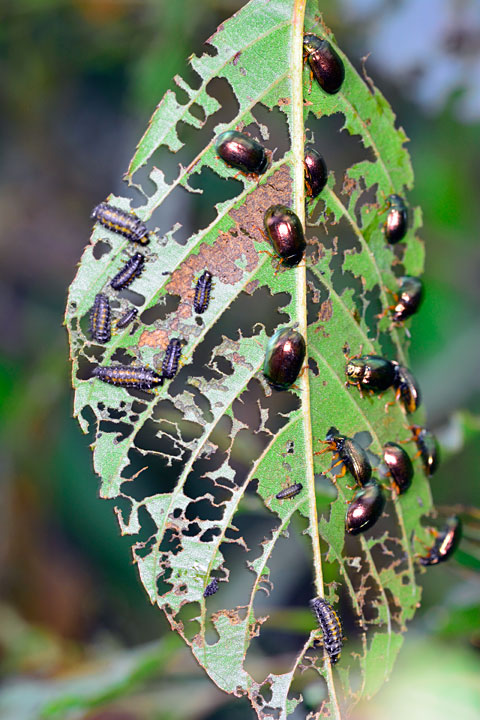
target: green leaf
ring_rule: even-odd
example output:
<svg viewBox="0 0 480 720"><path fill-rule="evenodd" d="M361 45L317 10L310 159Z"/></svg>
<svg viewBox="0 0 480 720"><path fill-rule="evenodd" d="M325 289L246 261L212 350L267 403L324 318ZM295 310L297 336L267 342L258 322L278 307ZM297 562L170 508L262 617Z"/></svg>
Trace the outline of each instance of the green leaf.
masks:
<svg viewBox="0 0 480 720"><path fill-rule="evenodd" d="M79 713L111 702L116 698L135 691L142 683L168 669L181 641L172 635L158 643L128 651L118 652L107 660L104 656L100 661L95 662L90 658L89 662L77 666L77 672L73 672L65 676L39 679L32 677L16 681L5 688L0 696L0 712L2 718L16 718L16 720L65 720L79 717Z"/></svg>
<svg viewBox="0 0 480 720"><path fill-rule="evenodd" d="M144 274L132 285L141 311L137 330L118 332L103 349L92 347L86 332L86 317L98 291L114 296L107 282L125 261L129 242L97 225L70 290L65 320L70 334L76 414L83 430L94 432L94 466L101 479L100 497L117 499L121 531L136 538L132 553L150 601L159 605L210 677L226 692L248 696L259 718L269 717L273 707L284 718L301 701L302 669L309 666L325 678L327 690L321 713L340 718L340 710L375 692L391 673L407 621L413 617L420 598L413 557L413 536L426 537L419 520L431 507L430 491L417 460L413 488L388 503L386 517L367 535L345 540L344 515L352 493L343 477L332 503L317 477L330 469L331 455L314 455L331 424L347 434L368 433L369 450L378 457L384 441L409 439L405 418L397 403L386 413L384 405L394 394L361 398L355 387L345 388L345 352L373 352L406 361L405 332L374 316L389 305L388 291L397 288L394 267L401 263L406 274L421 273L424 247L416 235L422 216L416 208L405 245L393 249L385 243L382 227L389 193L405 194L414 181L404 134L382 94L364 82L323 25L314 2L307 2L304 28L330 40L344 61L347 77L340 93L329 96L311 82L302 60L304 8L302 0L252 0L209 38L210 53L189 60L198 78L194 87L175 77L187 101L182 103L169 91L158 106L129 166L125 179L144 199L135 212L144 220L161 218L168 200L182 188L179 218L185 218L191 192L201 193L204 178L223 178L225 188L237 183L234 196L215 203L215 218L183 241L177 240L178 225L151 238ZM268 620L258 612L259 590L275 599L275 581L269 569L289 528L309 542L312 567L312 592L343 608L353 621L342 657L335 670L312 645L316 633L312 617L310 634L301 639L285 673L266 670L266 678L253 678L245 663L247 651ZM270 260L261 227L265 210L274 203L286 204L305 220L303 153L305 124L315 123L317 147L322 148L322 117L340 115L344 122L338 143L348 134L356 136L365 149L365 157L345 169L342 188L332 175L317 202L308 201L309 250L306 265L286 270ZM109 386L87 376L94 365L120 360L158 367L170 336L185 338L182 370L153 396ZM293 323L308 339L309 368L290 392L269 391L261 377L265 344L276 328ZM274 151L269 171L258 180L238 175L215 156L214 139L221 131L252 125L271 151L278 145L283 124L289 139L287 150ZM199 325L192 307L194 281L206 267L214 277L213 298ZM214 77L227 82L238 104L228 122L215 122L221 108L209 85ZM183 162L172 182L153 164L160 149L167 163L180 150ZM256 515L261 515L266 539L250 548L245 533ZM301 481L304 490L292 500L280 501L274 497L282 487ZM182 142L187 126L204 133L199 152ZM205 601L203 591L214 575L220 579L219 593ZM112 196L109 202L126 210L133 207L129 198ZM114 311L117 317L128 305L124 293ZM99 242L108 243L105 254L96 251ZM329 583L322 578L326 559Z"/></svg>

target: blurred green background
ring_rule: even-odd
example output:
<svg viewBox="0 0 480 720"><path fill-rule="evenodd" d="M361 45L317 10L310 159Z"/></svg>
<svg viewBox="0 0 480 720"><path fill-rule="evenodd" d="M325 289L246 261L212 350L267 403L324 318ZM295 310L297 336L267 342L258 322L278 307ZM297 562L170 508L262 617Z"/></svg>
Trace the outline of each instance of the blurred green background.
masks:
<svg viewBox="0 0 480 720"><path fill-rule="evenodd" d="M184 73L188 55L202 52L202 41L244 3L227 0L3 0L0 6L0 137L1 283L0 390L2 422L2 501L0 505L0 665L4 682L0 695L0 719L40 718L39 708L49 706L48 717L105 720L254 717L246 702L231 699L218 691L195 665L179 641L169 633L161 613L150 606L132 566L128 538L121 538L111 505L97 500L88 442L73 419L66 337L61 324L66 292L91 229L90 209L111 192L123 194L121 177L152 112L176 73ZM326 21L355 65L371 51L366 69L391 103L408 136L417 182L410 201L423 207L427 298L412 325L411 365L423 388L429 423L451 451L431 484L435 502L441 506L479 506L480 324L480 139L480 3L439 0L392 2L381 0L333 0L322 4ZM414 718L479 717L480 626L479 540L472 525L456 559L423 575L424 601L410 629L393 678L375 700L356 709L355 719L404 716L406 688L409 715ZM278 624L308 625L309 621L285 608L277 608ZM317 701L315 684L305 693L307 706Z"/></svg>

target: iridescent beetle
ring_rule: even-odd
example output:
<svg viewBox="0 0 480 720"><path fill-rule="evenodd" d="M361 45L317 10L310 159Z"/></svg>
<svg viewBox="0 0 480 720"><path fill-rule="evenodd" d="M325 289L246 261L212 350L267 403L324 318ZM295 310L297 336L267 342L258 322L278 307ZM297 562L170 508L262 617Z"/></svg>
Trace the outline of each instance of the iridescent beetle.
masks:
<svg viewBox="0 0 480 720"><path fill-rule="evenodd" d="M387 241L391 244L395 244L403 239L407 232L408 228L408 212L406 204L402 197L396 194L392 194L387 199L387 204L389 208L387 218L384 224L384 231Z"/></svg>
<svg viewBox="0 0 480 720"><path fill-rule="evenodd" d="M447 519L444 527L439 531L433 531L435 538L434 544L428 551L426 556L419 556L419 562L425 566L435 565L446 560L454 553L458 546L462 535L462 525L458 516L452 516Z"/></svg>
<svg viewBox="0 0 480 720"><path fill-rule="evenodd" d="M365 532L375 524L382 514L385 506L385 497L382 489L375 479L370 479L354 496L347 510L345 520L345 527L347 534L354 535Z"/></svg>
<svg viewBox="0 0 480 720"><path fill-rule="evenodd" d="M327 182L328 176L327 166L323 157L312 145L305 145L304 152L305 183L308 197L316 198L324 188Z"/></svg>
<svg viewBox="0 0 480 720"><path fill-rule="evenodd" d="M406 451L398 444L394 442L386 442L383 447L383 460L388 470L388 475L391 476L394 488L397 494L402 494L407 491L411 484L414 473L412 463L410 458Z"/></svg>
<svg viewBox="0 0 480 720"><path fill-rule="evenodd" d="M418 450L417 456L421 456L425 474L429 476L433 475L438 466L440 457L438 444L434 434L427 429L417 425L412 425L410 428L413 434L413 440L416 442Z"/></svg>
<svg viewBox="0 0 480 720"><path fill-rule="evenodd" d="M338 54L327 40L321 38L311 33L304 34L303 51L304 62L308 62L310 67L310 71L324 91L329 94L336 94L340 89L343 83L345 76L345 71L343 63Z"/></svg>
<svg viewBox="0 0 480 720"><path fill-rule="evenodd" d="M283 205L278 204L272 206L267 209L264 215L264 225L265 231L271 243L276 255L280 258L280 263L289 268L293 267L299 264L304 255L306 247L306 242L302 225L297 215L289 208Z"/></svg>
<svg viewBox="0 0 480 720"><path fill-rule="evenodd" d="M357 386L362 396L362 390L368 390L374 392L381 392L389 388L394 384L395 378L395 370L393 365L390 361L383 357L375 355L364 355L350 358L347 362L345 370L348 384L352 384Z"/></svg>
<svg viewBox="0 0 480 720"><path fill-rule="evenodd" d="M421 395L418 383L409 369L392 360L392 365L394 366L395 376L393 385L396 391L396 400L399 400L406 413L410 414L416 411L421 402Z"/></svg>
<svg viewBox="0 0 480 720"><path fill-rule="evenodd" d="M302 368L305 357L306 349L305 341L302 335L292 327L281 328L269 339L266 350L263 369L263 373L270 386L277 390L287 390L293 385L299 374Z"/></svg>
<svg viewBox="0 0 480 720"><path fill-rule="evenodd" d="M327 432L325 441L319 441L327 444L327 447L320 451L314 453L314 455L320 455L326 452L330 451L334 453L334 459L338 458L338 461L329 469L331 470L343 463L343 468L339 475L341 477L346 474L347 469L350 472L358 485L363 486L370 480L372 472L371 465L366 452L355 440L339 433L339 432L333 425Z"/></svg>
<svg viewBox="0 0 480 720"><path fill-rule="evenodd" d="M268 166L268 157L264 147L254 139L243 133L234 130L230 130L220 134L217 138L215 143L215 147L218 154L224 161L228 165L238 169L243 173L247 175L259 175L264 173Z"/></svg>
<svg viewBox="0 0 480 720"><path fill-rule="evenodd" d="M403 276L399 278L400 282L398 293L394 294L395 304L389 308L392 312L393 321L398 324L403 322L417 312L422 302L424 293L423 288L423 284L420 278L412 276Z"/></svg>

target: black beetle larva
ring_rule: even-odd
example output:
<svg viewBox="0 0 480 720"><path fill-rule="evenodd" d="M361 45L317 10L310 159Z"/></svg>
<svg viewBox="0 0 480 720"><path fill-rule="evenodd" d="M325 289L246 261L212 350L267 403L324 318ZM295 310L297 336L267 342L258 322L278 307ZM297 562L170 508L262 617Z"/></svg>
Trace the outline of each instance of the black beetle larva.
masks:
<svg viewBox="0 0 480 720"><path fill-rule="evenodd" d="M385 358L375 355L363 355L365 356L354 357L349 359L346 366L347 383L356 385L360 390L365 389L376 392L380 392L387 389L392 386L395 380L395 370L393 364Z"/></svg>
<svg viewBox="0 0 480 720"><path fill-rule="evenodd" d="M397 494L402 494L410 487L414 473L412 463L410 458L406 451L399 445L393 442L386 442L383 447L383 461L388 469L388 474L391 476L393 484Z"/></svg>
<svg viewBox="0 0 480 720"><path fill-rule="evenodd" d="M96 220L108 229L127 238L130 241L142 244L147 244L149 240L147 226L133 213L129 213L122 210L107 203L101 203L92 210L91 218Z"/></svg>
<svg viewBox="0 0 480 720"><path fill-rule="evenodd" d="M118 365L113 365L109 366L98 366L94 368L92 375L105 383L130 389L134 389L149 390L163 384L164 378L156 373L155 371L149 368Z"/></svg>
<svg viewBox="0 0 480 720"><path fill-rule="evenodd" d="M327 167L324 159L320 153L315 148L310 145L306 145L304 150L305 183L308 196L314 198L321 192L327 183L328 175Z"/></svg>
<svg viewBox="0 0 480 720"><path fill-rule="evenodd" d="M171 379L177 374L182 345L182 341L177 338L172 338L169 343L166 349L162 365L162 378Z"/></svg>
<svg viewBox="0 0 480 720"><path fill-rule="evenodd" d="M196 284L194 298L194 309L197 314L203 314L208 309L212 285L212 274L208 271L206 269L198 279Z"/></svg>
<svg viewBox="0 0 480 720"><path fill-rule="evenodd" d="M455 551L461 539L462 533L462 525L460 519L456 516L452 516L447 519L445 526L439 531L435 531L436 536L433 546L428 550L427 555L419 557L419 562L425 566L434 565L447 560Z"/></svg>
<svg viewBox="0 0 480 720"><path fill-rule="evenodd" d="M333 665L339 660L343 644L342 634L343 635L341 622L336 611L332 607L323 597L316 597L310 601L310 606L322 631L324 647Z"/></svg>
<svg viewBox="0 0 480 720"><path fill-rule="evenodd" d="M303 365L306 351L306 346L305 341L302 335L291 327L278 329L275 333L269 340L267 345L263 369L263 373L269 383L274 389L281 390L286 390L291 387L297 378Z"/></svg>
<svg viewBox="0 0 480 720"><path fill-rule="evenodd" d="M124 313L119 319L116 326L119 329L123 329L127 327L136 317L138 313L138 308L131 308Z"/></svg>
<svg viewBox="0 0 480 720"><path fill-rule="evenodd" d="M406 204L402 197L396 194L392 194L387 198L388 212L387 218L384 224L384 231L386 239L390 244L394 244L403 239L407 232L408 228L408 213Z"/></svg>
<svg viewBox="0 0 480 720"><path fill-rule="evenodd" d="M140 253L135 253L125 264L110 282L111 287L117 291L129 286L133 281L137 277L141 274L145 261L145 257Z"/></svg>
<svg viewBox="0 0 480 720"><path fill-rule="evenodd" d="M301 261L305 252L306 244L303 228L298 216L290 209L283 205L273 205L267 209L264 215L264 225L266 233L271 243L276 254L280 257L282 264L288 267L293 267Z"/></svg>
<svg viewBox="0 0 480 720"><path fill-rule="evenodd" d="M339 458L339 462L335 463L334 467L342 462L344 465L344 471L339 475L342 476L348 470L358 484L362 486L366 484L370 479L372 471L371 465L365 450L353 439L341 434L335 427L331 427L327 432L325 441L320 441L327 444L326 448L313 454L319 455L329 451L334 452L334 458Z"/></svg>
<svg viewBox="0 0 480 720"><path fill-rule="evenodd" d="M219 156L229 165L240 170L247 175L251 174L260 175L266 171L268 164L268 158L264 147L254 139L240 132L234 130L230 130L220 134L216 139L215 146Z"/></svg>
<svg viewBox="0 0 480 720"><path fill-rule="evenodd" d="M215 594L218 590L219 585L218 584L218 580L217 578L213 578L209 584L206 587L203 594L204 598L206 598L210 596Z"/></svg>
<svg viewBox="0 0 480 720"><path fill-rule="evenodd" d="M378 483L372 479L355 494L347 510L345 520L345 529L348 534L355 535L362 533L369 529L375 524L382 514L385 504L385 498L382 489Z"/></svg>
<svg viewBox="0 0 480 720"><path fill-rule="evenodd" d="M304 62L308 61L311 71L319 84L326 93L331 94L337 93L340 89L343 83L345 75L344 65L338 54L329 42L311 33L304 34L303 50Z"/></svg>
<svg viewBox="0 0 480 720"><path fill-rule="evenodd" d="M102 293L98 293L95 297L94 303L90 312L90 333L92 338L98 342L103 344L109 341L111 337L111 313L110 304L107 296Z"/></svg>
<svg viewBox="0 0 480 720"><path fill-rule="evenodd" d="M290 499L294 497L300 493L304 486L300 483L295 483L297 484L293 484L277 493L275 497L280 500L285 499Z"/></svg>

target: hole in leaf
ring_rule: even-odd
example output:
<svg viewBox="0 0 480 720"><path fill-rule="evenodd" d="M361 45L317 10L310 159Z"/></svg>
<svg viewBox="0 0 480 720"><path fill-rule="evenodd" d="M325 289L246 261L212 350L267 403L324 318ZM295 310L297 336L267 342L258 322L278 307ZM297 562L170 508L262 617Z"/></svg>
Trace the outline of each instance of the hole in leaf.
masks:
<svg viewBox="0 0 480 720"><path fill-rule="evenodd" d="M111 244L106 241L100 240L95 243L93 248L92 253L95 259L99 260L106 254L110 252L112 248Z"/></svg>
<svg viewBox="0 0 480 720"><path fill-rule="evenodd" d="M197 519L202 520L215 520L220 521L222 518L224 513L222 508L216 507L212 505L210 500L204 499L189 504L185 511L185 517L189 520L193 520Z"/></svg>
<svg viewBox="0 0 480 720"><path fill-rule="evenodd" d="M122 422L117 422L101 421L99 425L99 429L100 433L111 433L115 434L114 442L118 443L124 440L131 435L133 430L132 426L126 423Z"/></svg>

